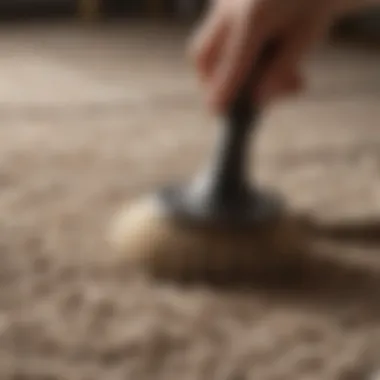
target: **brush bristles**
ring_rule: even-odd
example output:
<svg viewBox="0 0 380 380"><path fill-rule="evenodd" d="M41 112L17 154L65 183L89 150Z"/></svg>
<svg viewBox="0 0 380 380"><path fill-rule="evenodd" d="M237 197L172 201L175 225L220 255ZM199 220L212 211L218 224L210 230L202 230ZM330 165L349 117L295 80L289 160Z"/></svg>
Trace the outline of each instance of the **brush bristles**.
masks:
<svg viewBox="0 0 380 380"><path fill-rule="evenodd" d="M111 230L111 241L114 246L123 256L124 263L129 266L137 266L153 276L171 280L223 281L243 280L248 277L264 274L267 268L280 267L285 265L303 249L304 241L298 221L288 218L283 218L269 224L253 228L249 231L221 231L187 228L174 224L165 214L156 200L152 198L141 202L123 210L116 220Z"/></svg>

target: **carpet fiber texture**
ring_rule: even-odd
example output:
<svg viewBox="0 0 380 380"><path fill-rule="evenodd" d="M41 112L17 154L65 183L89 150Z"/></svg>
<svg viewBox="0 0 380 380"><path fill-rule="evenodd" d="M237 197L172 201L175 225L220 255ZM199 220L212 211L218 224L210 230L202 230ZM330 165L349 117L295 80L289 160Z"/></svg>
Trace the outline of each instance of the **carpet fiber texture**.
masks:
<svg viewBox="0 0 380 380"><path fill-rule="evenodd" d="M195 78L183 59L184 33L166 27L126 25L92 28L48 26L3 27L0 39L6 53L0 59L0 110L2 121L0 132L0 378L6 380L149 380L279 380L318 379L363 380L372 372L380 353L380 247L372 244L323 246L320 253L332 263L320 269L312 289L294 293L283 284L282 291L223 292L200 287L186 290L172 286L152 284L123 266L123 258L110 250L105 239L109 219L123 203L152 190L169 179L186 178L197 169L213 140L215 123L204 111ZM380 114L380 58L377 54L330 47L317 54L308 65L310 88L303 96L277 106L264 119L258 147L258 177L263 184L274 186L287 197L293 208L313 210L320 219L362 218L379 216Z"/></svg>

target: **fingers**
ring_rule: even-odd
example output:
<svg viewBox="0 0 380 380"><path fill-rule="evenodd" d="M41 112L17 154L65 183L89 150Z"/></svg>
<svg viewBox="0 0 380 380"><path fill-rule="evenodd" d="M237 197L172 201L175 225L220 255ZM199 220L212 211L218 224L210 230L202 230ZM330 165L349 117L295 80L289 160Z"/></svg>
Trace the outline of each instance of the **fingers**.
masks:
<svg viewBox="0 0 380 380"><path fill-rule="evenodd" d="M209 12L193 39L190 49L198 72L206 87L209 106L218 113L225 111L256 61L263 46L269 38L279 36L283 42L275 58L268 68L258 88L253 90L255 100L264 103L298 92L302 87L303 82L299 70L301 61L328 29L331 11L330 0L321 0L317 3L309 3L316 9L304 8L303 13L298 9L286 7L280 11L277 2L251 1L219 1L213 2Z"/></svg>
<svg viewBox="0 0 380 380"><path fill-rule="evenodd" d="M328 28L329 20L329 13L321 12L318 17L314 14L309 17L303 17L285 36L283 45L281 47L277 57L273 62L273 64L269 67L258 91L257 96L260 102L267 103L270 99L279 97L279 94L286 95L284 92L286 88L293 91L290 94L300 90L302 86L302 82L299 68L302 61L312 49L317 41L321 39ZM291 76L298 77L296 86L289 86Z"/></svg>
<svg viewBox="0 0 380 380"><path fill-rule="evenodd" d="M275 58L266 71L258 87L253 89L253 99L261 104L267 104L282 97L290 96L302 89L303 85L303 81L300 70L300 63L297 59L295 53L289 51L290 45L293 43L285 40L284 44L280 46L279 50Z"/></svg>
<svg viewBox="0 0 380 380"><path fill-rule="evenodd" d="M228 26L228 19L225 12L223 12L221 7L217 7L211 9L203 22L192 39L189 51L190 55L194 62L199 75L200 75L202 81L207 82L211 77L220 56L220 52L227 34Z"/></svg>
<svg viewBox="0 0 380 380"><path fill-rule="evenodd" d="M263 40L261 30L257 24L253 30L253 24L249 14L235 14L235 17L230 28L229 33L222 51L221 57L211 79L208 98L209 104L214 111L219 112L224 111L232 100L245 78L254 63L256 52L260 50L261 44Z"/></svg>

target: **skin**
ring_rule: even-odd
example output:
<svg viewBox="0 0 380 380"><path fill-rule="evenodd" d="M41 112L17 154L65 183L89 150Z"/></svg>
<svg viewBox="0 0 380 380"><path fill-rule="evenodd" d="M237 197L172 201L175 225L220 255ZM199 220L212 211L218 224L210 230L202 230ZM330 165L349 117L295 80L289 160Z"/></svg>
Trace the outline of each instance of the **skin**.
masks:
<svg viewBox="0 0 380 380"><path fill-rule="evenodd" d="M258 86L251 91L253 100L265 105L273 101L299 92L304 86L302 75L302 62L318 42L324 38L335 18L343 13L355 10L377 0L212 0L207 13L196 30L190 45L190 53L206 93L206 101L214 112L221 113L227 108L246 76L249 70L258 58L263 47L268 41L275 40L278 46L276 53L267 68Z"/></svg>

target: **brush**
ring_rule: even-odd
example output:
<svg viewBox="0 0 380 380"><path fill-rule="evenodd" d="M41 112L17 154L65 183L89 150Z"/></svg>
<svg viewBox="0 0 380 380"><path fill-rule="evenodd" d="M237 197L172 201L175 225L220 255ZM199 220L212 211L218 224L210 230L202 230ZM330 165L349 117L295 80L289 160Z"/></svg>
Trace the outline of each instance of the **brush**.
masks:
<svg viewBox="0 0 380 380"><path fill-rule="evenodd" d="M195 178L186 184L167 186L152 195L122 209L111 228L111 243L123 256L127 265L140 267L149 275L162 280L211 282L222 283L234 281L242 281L264 273L264 269L283 265L294 253L298 253L303 247L302 223L288 211L282 199L273 192L261 190L255 183L251 184L249 180L248 156L250 143L255 135L262 113L260 107L253 102L253 92L276 50L275 43L268 45L226 113L221 119L220 133L213 153L209 161Z"/></svg>

